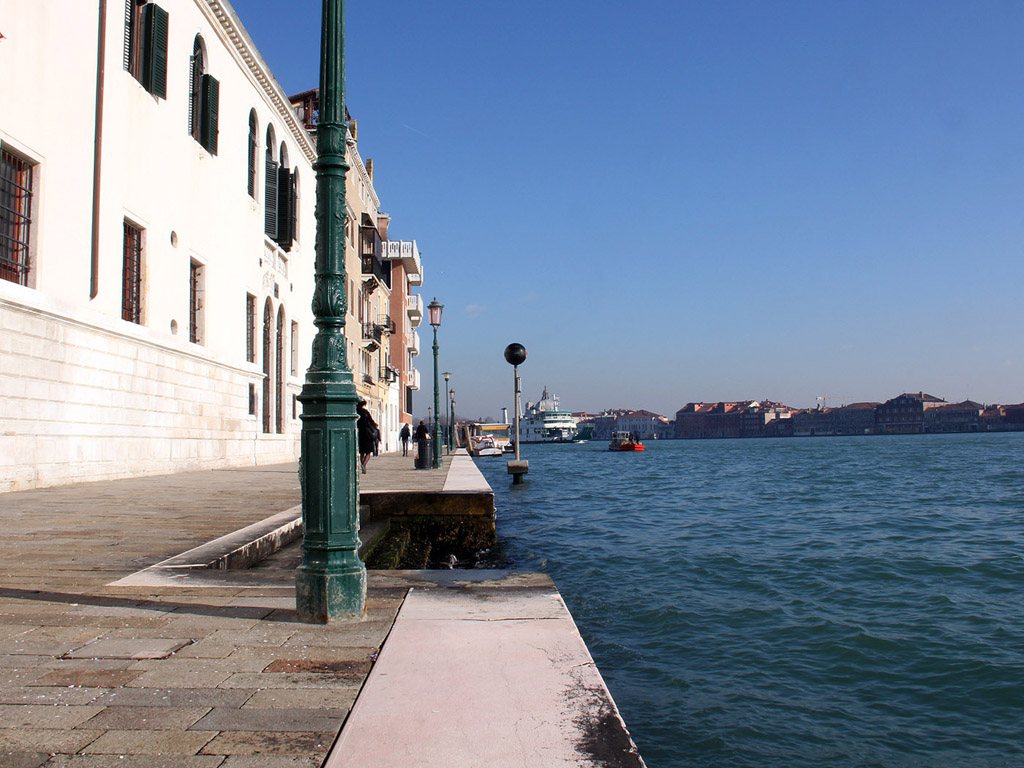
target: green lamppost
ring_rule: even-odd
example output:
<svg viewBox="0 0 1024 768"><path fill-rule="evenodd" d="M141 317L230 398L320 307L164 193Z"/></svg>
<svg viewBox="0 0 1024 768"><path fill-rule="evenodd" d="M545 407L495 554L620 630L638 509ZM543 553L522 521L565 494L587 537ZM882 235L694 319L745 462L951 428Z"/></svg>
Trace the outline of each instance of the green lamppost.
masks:
<svg viewBox="0 0 1024 768"><path fill-rule="evenodd" d="M455 391L453 387L450 392L450 422L451 426L450 435L450 451L454 451L457 446L458 441L456 432L455 409Z"/></svg>
<svg viewBox="0 0 1024 768"><path fill-rule="evenodd" d="M447 425L443 431L444 442L446 450L450 453L451 449L451 444L450 437L452 426L448 404L448 387L451 374L447 371L442 373L445 383L445 421Z"/></svg>
<svg viewBox="0 0 1024 768"><path fill-rule="evenodd" d="M312 306L317 333L312 342L311 361L299 399L303 406L302 416L300 474L304 530L303 559L296 573L296 608L300 622L325 623L335 618L360 618L365 612L366 570L358 555L358 482L355 434L357 393L347 361L344 328L347 305L345 263L345 230L347 222L345 188L347 165L345 158L347 127L344 90L344 0L323 0L319 116L317 128L316 193L316 233L315 282Z"/></svg>
<svg viewBox="0 0 1024 768"><path fill-rule="evenodd" d="M441 323L443 305L437 302L436 298L427 306L429 323L433 329L433 346L434 378L433 439L434 443L433 468L440 468L442 463L441 456L440 412L439 393L437 330Z"/></svg>

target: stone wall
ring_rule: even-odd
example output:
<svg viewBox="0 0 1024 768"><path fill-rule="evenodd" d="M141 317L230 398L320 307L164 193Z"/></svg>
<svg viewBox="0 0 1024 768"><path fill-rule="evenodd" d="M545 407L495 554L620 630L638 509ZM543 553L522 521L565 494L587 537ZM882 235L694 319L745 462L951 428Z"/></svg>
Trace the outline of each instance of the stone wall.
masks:
<svg viewBox="0 0 1024 768"><path fill-rule="evenodd" d="M297 459L299 424L288 408L285 434L263 434L256 415L249 414L249 384L255 384L260 397L262 372L215 362L200 346L189 352L153 340L148 330L100 316L74 320L48 308L14 303L0 298L0 478L0 492L36 488L88 480L105 480L141 475L291 461ZM299 388L289 384L289 394L297 394Z"/></svg>

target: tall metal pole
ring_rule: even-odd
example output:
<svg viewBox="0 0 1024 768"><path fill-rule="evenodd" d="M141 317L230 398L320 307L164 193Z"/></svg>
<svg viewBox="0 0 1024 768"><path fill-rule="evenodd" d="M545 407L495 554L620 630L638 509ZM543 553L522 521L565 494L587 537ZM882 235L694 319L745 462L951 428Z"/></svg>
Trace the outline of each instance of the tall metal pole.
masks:
<svg viewBox="0 0 1024 768"><path fill-rule="evenodd" d="M527 350L522 344L514 343L507 346L504 352L504 356L507 362L514 366L514 427L515 433L514 454L515 458L507 463L507 470L513 477L513 485L522 484L524 475L528 472L528 462L521 460L520 455L520 396L521 390L518 366L527 359Z"/></svg>
<svg viewBox="0 0 1024 768"><path fill-rule="evenodd" d="M518 372L518 365L514 365L514 406L515 410L514 419L514 432L515 436L514 455L516 461L520 461L520 394L521 392L520 379Z"/></svg>
<svg viewBox="0 0 1024 768"><path fill-rule="evenodd" d="M441 442L439 398L438 357L437 326L433 326L433 330L434 388L433 392L434 398L434 413L433 436L434 443L433 468L440 468L442 464L441 457Z"/></svg>
<svg viewBox="0 0 1024 768"><path fill-rule="evenodd" d="M450 372L443 372L443 376L445 384L445 421L446 425L443 431L443 438L446 449L450 452L451 445L450 440L451 421L450 420L450 411L448 406L449 394L448 396Z"/></svg>
<svg viewBox="0 0 1024 768"><path fill-rule="evenodd" d="M347 301L345 265L345 230L347 222L345 184L348 167L345 159L347 126L344 87L344 0L323 0L319 116L317 129L316 192L316 238L315 283L312 306L317 333L312 342L311 362L299 400L303 404L300 469L304 531L303 560L296 573L296 607L299 621L322 624L337 618L359 618L365 613L366 571L358 556L358 484L355 425L358 396L346 356L344 330Z"/></svg>

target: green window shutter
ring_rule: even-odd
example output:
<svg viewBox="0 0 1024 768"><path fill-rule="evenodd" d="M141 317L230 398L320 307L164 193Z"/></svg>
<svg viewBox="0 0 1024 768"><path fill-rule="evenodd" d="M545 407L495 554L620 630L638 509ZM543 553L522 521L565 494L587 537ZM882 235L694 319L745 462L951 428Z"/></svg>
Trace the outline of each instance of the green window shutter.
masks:
<svg viewBox="0 0 1024 768"><path fill-rule="evenodd" d="M290 173L289 190L290 203L289 230L289 240L285 250L290 250L291 244L294 240L296 236L297 202L297 191L298 171Z"/></svg>
<svg viewBox="0 0 1024 768"><path fill-rule="evenodd" d="M153 3L148 3L142 7L142 34L143 40L142 63L142 84L151 93L160 98L166 98L167 60L169 17L167 12Z"/></svg>
<svg viewBox="0 0 1024 768"><path fill-rule="evenodd" d="M268 157L266 161L265 186L265 231L266 235L276 240L278 231L277 223L278 179L277 171L278 165L275 161Z"/></svg>
<svg viewBox="0 0 1024 768"><path fill-rule="evenodd" d="M216 156L218 145L219 95L219 81L207 73L201 77L200 144L212 154Z"/></svg>
<svg viewBox="0 0 1024 768"><path fill-rule="evenodd" d="M276 241L286 251L290 249L292 237L291 224L293 215L292 210L291 183L290 185L291 174L288 168L282 167L277 170L277 198L278 202L277 219L277 234Z"/></svg>

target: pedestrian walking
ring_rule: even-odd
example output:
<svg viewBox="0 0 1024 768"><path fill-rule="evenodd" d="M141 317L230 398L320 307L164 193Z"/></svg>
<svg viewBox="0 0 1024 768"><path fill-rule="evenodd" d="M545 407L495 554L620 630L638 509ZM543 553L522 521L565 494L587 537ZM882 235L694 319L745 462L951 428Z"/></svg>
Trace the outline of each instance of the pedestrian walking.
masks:
<svg viewBox="0 0 1024 768"><path fill-rule="evenodd" d="M379 429L366 407L366 400L360 400L357 407L358 417L356 427L362 474L367 472L367 465L371 455L375 453L380 437Z"/></svg>
<svg viewBox="0 0 1024 768"><path fill-rule="evenodd" d="M408 456L408 447L411 434L408 424L404 424L400 433L400 439L402 444L403 456Z"/></svg>

